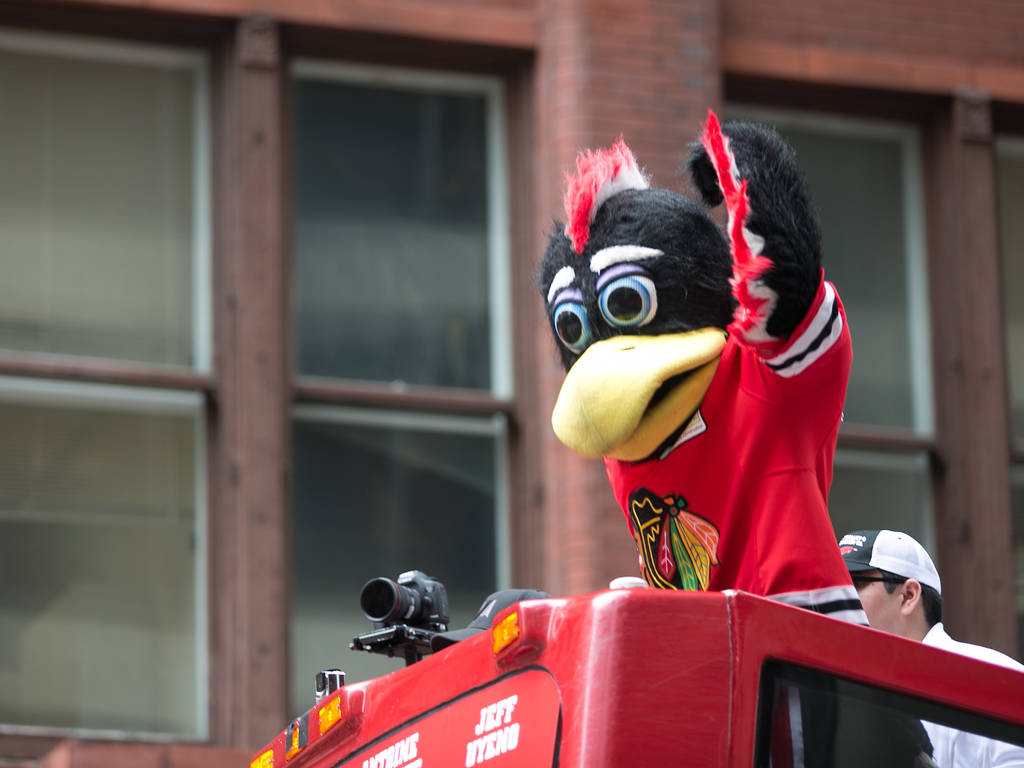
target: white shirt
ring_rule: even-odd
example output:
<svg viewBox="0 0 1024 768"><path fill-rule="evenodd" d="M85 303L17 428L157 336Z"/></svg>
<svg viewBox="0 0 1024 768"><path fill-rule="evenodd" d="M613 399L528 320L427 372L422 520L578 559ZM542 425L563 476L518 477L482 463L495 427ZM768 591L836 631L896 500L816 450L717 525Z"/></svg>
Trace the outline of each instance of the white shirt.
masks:
<svg viewBox="0 0 1024 768"><path fill-rule="evenodd" d="M941 768L1024 768L1024 748L926 721L921 721L932 743L934 762ZM1024 671L1024 666L1012 658L993 649L954 640L945 631L941 622L934 625L922 640L924 644L936 647L1001 666Z"/></svg>

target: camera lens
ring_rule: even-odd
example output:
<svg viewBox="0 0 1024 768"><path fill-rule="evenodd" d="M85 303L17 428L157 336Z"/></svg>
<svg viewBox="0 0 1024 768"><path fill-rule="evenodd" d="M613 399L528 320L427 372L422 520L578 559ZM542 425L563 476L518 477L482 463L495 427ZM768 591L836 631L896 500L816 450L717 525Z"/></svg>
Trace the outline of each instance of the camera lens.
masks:
<svg viewBox="0 0 1024 768"><path fill-rule="evenodd" d="M375 622L390 622L397 619L410 620L419 610L420 596L414 591L389 579L381 577L370 580L364 586L360 595L360 607L367 618Z"/></svg>

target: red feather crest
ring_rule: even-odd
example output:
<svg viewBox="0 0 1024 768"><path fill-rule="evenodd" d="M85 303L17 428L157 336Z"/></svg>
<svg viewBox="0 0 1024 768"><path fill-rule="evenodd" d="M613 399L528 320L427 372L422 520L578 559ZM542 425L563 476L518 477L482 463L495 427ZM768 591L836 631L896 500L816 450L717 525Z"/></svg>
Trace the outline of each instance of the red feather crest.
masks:
<svg viewBox="0 0 1024 768"><path fill-rule="evenodd" d="M565 234L571 239L575 252L582 254L590 234L589 229L598 209L612 195L627 188L646 189L649 184L639 169L632 153L621 136L610 149L579 152L576 161L577 170L574 175L566 175L567 187L564 198L564 203L567 219Z"/></svg>
<svg viewBox="0 0 1024 768"><path fill-rule="evenodd" d="M733 257L733 275L730 281L733 289L733 293L739 304L730 330L744 336L756 326L764 322L767 299L752 292L751 287L771 266L770 260L751 247L745 228L750 212L750 203L747 194L747 180L741 178L727 137L722 132L718 118L710 109L702 138L702 143L716 171L723 194L729 218L727 229Z"/></svg>

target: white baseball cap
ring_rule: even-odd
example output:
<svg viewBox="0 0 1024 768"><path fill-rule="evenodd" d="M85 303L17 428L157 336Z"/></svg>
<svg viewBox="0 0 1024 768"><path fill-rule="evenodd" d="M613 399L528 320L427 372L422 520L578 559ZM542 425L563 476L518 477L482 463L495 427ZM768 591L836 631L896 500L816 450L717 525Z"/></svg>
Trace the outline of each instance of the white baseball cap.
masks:
<svg viewBox="0 0 1024 768"><path fill-rule="evenodd" d="M911 578L934 589L941 595L941 581L933 562L926 550L913 538L905 533L888 530L861 530L848 533L839 541L840 551L849 571L854 572L875 569L885 571L906 578Z"/></svg>

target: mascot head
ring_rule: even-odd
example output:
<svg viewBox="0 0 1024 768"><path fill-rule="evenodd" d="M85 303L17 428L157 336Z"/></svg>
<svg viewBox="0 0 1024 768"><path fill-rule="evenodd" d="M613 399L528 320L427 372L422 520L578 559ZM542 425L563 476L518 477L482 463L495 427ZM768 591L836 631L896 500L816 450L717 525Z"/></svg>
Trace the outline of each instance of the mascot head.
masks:
<svg viewBox="0 0 1024 768"><path fill-rule="evenodd" d="M705 207L676 192L651 187L621 137L611 149L579 154L576 172L568 177L565 201L566 224L557 223L543 258L539 286L567 376L551 419L556 433L566 445L587 457L609 456L632 461L648 457L684 425L700 403L714 373L736 305L730 285L732 262L728 241Z"/></svg>

